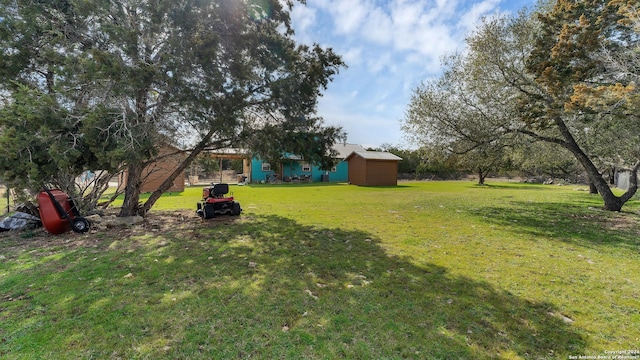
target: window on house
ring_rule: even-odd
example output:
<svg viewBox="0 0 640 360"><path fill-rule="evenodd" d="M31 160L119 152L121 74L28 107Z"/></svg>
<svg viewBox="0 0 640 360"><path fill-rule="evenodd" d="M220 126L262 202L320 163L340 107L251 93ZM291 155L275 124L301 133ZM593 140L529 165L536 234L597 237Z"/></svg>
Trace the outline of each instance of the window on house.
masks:
<svg viewBox="0 0 640 360"><path fill-rule="evenodd" d="M309 172L311 171L311 167L309 163L305 163L303 164L302 165L302 172Z"/></svg>
<svg viewBox="0 0 640 360"><path fill-rule="evenodd" d="M270 163L264 162L262 164L262 170L263 172L267 172L271 171Z"/></svg>
<svg viewBox="0 0 640 360"><path fill-rule="evenodd" d="M336 171L337 173L337 166L333 166L330 171L335 173Z"/></svg>

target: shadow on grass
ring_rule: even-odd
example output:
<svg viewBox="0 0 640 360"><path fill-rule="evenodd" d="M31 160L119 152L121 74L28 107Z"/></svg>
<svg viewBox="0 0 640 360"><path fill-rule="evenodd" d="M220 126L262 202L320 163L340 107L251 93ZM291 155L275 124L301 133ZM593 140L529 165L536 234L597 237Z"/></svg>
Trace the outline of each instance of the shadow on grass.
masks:
<svg viewBox="0 0 640 360"><path fill-rule="evenodd" d="M294 358L317 359L335 358L368 359L376 358L481 359L516 356L527 358L565 357L582 353L586 340L560 319L548 314L556 312L552 304L527 301L484 283L449 274L446 268L433 265L417 266L405 259L388 256L372 234L364 232L304 226L280 216L249 216L234 222L197 222L186 228L127 237L106 237L90 246L72 248L31 249L8 255L0 269L0 321L0 355L10 358L32 357L191 358Z"/></svg>
<svg viewBox="0 0 640 360"><path fill-rule="evenodd" d="M573 243L583 246L623 246L635 250L640 244L638 228L638 218L637 214L610 212L594 207L595 203L589 199L581 201L573 201L572 203L552 202L537 203L533 202L510 201L503 207L486 207L474 210L473 215L482 217L484 221L495 224L505 229L510 229L517 234L528 234L533 237L544 236L554 238L565 243Z"/></svg>
<svg viewBox="0 0 640 360"><path fill-rule="evenodd" d="M536 190L540 191L545 190L550 190L549 185L539 184L534 184L512 183L503 183L495 182L497 183L488 182L481 185L477 184L473 187L480 189L484 188L487 189L501 189L524 190Z"/></svg>

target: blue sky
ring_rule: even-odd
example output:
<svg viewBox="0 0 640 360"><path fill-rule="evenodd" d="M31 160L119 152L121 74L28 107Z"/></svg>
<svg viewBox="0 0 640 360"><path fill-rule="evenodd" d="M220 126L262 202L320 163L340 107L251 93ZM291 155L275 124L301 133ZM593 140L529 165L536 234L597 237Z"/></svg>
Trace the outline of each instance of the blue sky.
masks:
<svg viewBox="0 0 640 360"><path fill-rule="evenodd" d="M388 144L404 147L415 147L407 143L400 128L400 122L403 117L413 89L424 80L438 76L441 56L464 48L464 36L474 29L482 17L503 12L515 12L526 6L534 6L534 0L308 0L306 5L296 4L292 13L292 17L296 40L308 44L317 43L324 47L330 47L341 56L348 66L337 75L319 102L318 112L328 125L340 125L348 134L347 142L369 146Z"/></svg>

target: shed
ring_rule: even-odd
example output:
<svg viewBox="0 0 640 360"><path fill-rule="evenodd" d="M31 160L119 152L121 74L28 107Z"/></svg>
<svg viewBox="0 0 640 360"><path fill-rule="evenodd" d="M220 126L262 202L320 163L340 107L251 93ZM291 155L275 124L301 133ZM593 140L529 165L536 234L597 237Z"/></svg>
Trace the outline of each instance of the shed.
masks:
<svg viewBox="0 0 640 360"><path fill-rule="evenodd" d="M348 163L348 179L350 184L366 186L393 186L397 185L398 167L398 162L403 159L389 152L368 151L355 151L350 154L345 159Z"/></svg>

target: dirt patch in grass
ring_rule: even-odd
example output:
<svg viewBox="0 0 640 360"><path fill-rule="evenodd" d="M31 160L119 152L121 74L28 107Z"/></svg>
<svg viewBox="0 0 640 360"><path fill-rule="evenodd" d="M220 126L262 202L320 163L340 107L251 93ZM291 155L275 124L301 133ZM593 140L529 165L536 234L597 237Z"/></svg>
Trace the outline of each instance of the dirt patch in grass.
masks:
<svg viewBox="0 0 640 360"><path fill-rule="evenodd" d="M113 239L124 239L135 236L173 231L195 230L230 223L239 219L238 217L222 216L211 219L204 220L197 216L193 210L173 210L171 211L155 211L147 215L142 223L130 226L117 226L105 228L92 226L89 232L81 234L71 231L58 235L52 235L43 228L0 232L0 242L6 243L4 247L10 253L17 253L34 249L73 249L97 247L105 237ZM103 216L113 216L117 215L117 210L108 210Z"/></svg>
<svg viewBox="0 0 640 360"><path fill-rule="evenodd" d="M640 235L640 218L638 213L633 213L621 212L617 213L595 208L590 208L593 214L571 215L569 216L578 220L585 220L593 223L597 223L607 230L631 232L629 233Z"/></svg>
<svg viewBox="0 0 640 360"><path fill-rule="evenodd" d="M105 228L98 226L93 226L88 233L79 234L72 231L59 235L51 235L43 228L28 230L0 232L0 242L5 242L5 248L9 253L35 249L73 249L97 247L105 237L121 239L148 234L155 234L178 231L192 232L217 226L230 224L243 218L242 217L222 216L211 219L203 220L193 210L184 209L178 210L154 211L148 214L142 223L130 226L117 226ZM582 214L567 214L568 217L576 221L586 221L593 224L597 224L606 230L623 232L640 236L640 217L635 213L613 213L591 207L592 213ZM118 209L108 209L103 216L114 216L118 213Z"/></svg>
<svg viewBox="0 0 640 360"><path fill-rule="evenodd" d="M607 221L602 225L608 230L617 231L621 231L626 233L635 234L636 236L640 236L640 223L637 218L627 217L618 217Z"/></svg>

